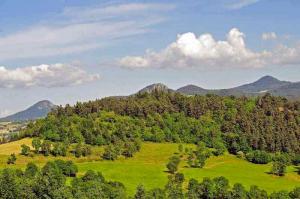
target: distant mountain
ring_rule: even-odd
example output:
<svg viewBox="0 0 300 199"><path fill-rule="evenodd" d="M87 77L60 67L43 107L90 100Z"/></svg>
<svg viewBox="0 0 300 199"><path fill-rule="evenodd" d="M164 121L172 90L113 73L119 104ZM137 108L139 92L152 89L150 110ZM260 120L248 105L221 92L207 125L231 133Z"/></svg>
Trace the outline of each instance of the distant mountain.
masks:
<svg viewBox="0 0 300 199"><path fill-rule="evenodd" d="M33 120L39 118L45 117L55 106L54 104L47 100L44 100L37 103L25 110L14 114L0 119L0 121L24 121Z"/></svg>
<svg viewBox="0 0 300 199"><path fill-rule="evenodd" d="M280 87L272 90L269 92L273 95L278 96L285 96L286 98L293 99L300 99L300 82L295 82L297 83L291 83Z"/></svg>
<svg viewBox="0 0 300 199"><path fill-rule="evenodd" d="M197 94L200 95L204 95L208 93L210 91L206 89L204 89L195 85L187 85L185 86L180 88L176 90L177 92L188 95L193 95Z"/></svg>
<svg viewBox="0 0 300 199"><path fill-rule="evenodd" d="M272 95L281 96L291 99L300 99L300 82L296 82L282 81L275 78L271 76L265 76L252 83L242 85L237 87L225 89L205 89L195 85L188 85L180 88L175 91L187 95L199 95L214 94L222 96L231 96L229 95L238 96L257 96L262 95L266 93L271 93Z"/></svg>
<svg viewBox="0 0 300 199"><path fill-rule="evenodd" d="M151 93L155 91L166 92L174 92L174 90L170 89L165 85L161 83L155 83L157 84L152 84L144 88L137 92L140 93Z"/></svg>
<svg viewBox="0 0 300 199"><path fill-rule="evenodd" d="M234 88L228 89L226 90L231 90L240 91L244 93L256 93L269 91L284 86L291 84L291 82L285 81L281 81L271 76L265 76L252 83L239 86Z"/></svg>

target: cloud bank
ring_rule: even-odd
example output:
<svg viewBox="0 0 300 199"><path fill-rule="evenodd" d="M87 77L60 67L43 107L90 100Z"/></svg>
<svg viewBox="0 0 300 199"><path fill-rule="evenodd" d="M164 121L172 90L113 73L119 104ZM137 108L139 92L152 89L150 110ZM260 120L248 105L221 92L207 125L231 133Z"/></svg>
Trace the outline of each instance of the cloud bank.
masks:
<svg viewBox="0 0 300 199"><path fill-rule="evenodd" d="M20 68L15 68L17 69L10 70L3 66L0 66L0 88L15 88L32 87L36 86L41 87L61 87L68 86L77 85L92 81L99 79L99 74L89 74L85 71L79 67L66 64L56 63L58 64L49 65L45 64L36 66L32 66Z"/></svg>
<svg viewBox="0 0 300 199"><path fill-rule="evenodd" d="M147 68L152 67L163 68L167 67L184 68L188 67L209 68L224 68L228 67L251 68L258 68L273 64L282 65L300 64L300 45L293 47L293 48L282 45L271 51L264 50L259 52L250 49L246 46L245 39L245 34L240 31L236 28L232 28L226 36L226 40L215 40L211 34L203 34L197 37L194 33L189 32L177 36L177 40L169 45L164 49L158 52L147 50L144 56L128 56L121 58L118 62L119 65L128 68Z"/></svg>

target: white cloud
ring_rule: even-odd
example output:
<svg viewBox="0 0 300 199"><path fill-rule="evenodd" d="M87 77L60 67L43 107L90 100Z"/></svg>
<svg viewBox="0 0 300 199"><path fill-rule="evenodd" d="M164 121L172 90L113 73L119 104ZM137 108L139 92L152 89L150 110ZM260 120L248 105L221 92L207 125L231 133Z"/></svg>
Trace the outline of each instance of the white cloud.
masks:
<svg viewBox="0 0 300 199"><path fill-rule="evenodd" d="M257 53L247 48L244 39L245 35L237 29L231 29L227 35L227 40L223 41L216 41L211 34L203 34L198 37L193 33L189 32L178 36L176 41L172 43L160 52L156 52L148 50L144 56L128 56L123 58L119 61L120 65L130 68L163 67L222 67L226 66L247 67L260 67L265 64L262 58L270 56L267 52L263 52Z"/></svg>
<svg viewBox="0 0 300 199"><path fill-rule="evenodd" d="M293 65L300 64L300 44L293 47L289 47L281 44L271 51L264 50L257 52L248 48L247 47L245 41L245 34L241 32L236 28L232 28L227 35L226 40L222 41L223 40L218 41L210 34L203 34L198 37L193 33L189 32L177 36L177 40L169 45L161 51L157 52L151 50L147 50L144 56L127 56L118 60L118 65L128 68L148 68L152 67L163 68L170 67L181 68L192 67L209 69L207 68L230 68L234 67L245 68L255 68L276 65Z"/></svg>
<svg viewBox="0 0 300 199"><path fill-rule="evenodd" d="M227 8L233 10L237 10L242 8L256 3L260 1L261 0L234 0L234 1L226 5Z"/></svg>
<svg viewBox="0 0 300 199"><path fill-rule="evenodd" d="M113 43L113 40L148 32L151 26L164 21L164 17L160 14L173 8L174 6L170 4L120 4L98 7L99 8L91 7L78 7L66 8L62 14L54 21L50 21L38 25L34 25L25 29L6 35L0 37L0 61L5 60L9 60L21 58L29 58L55 56L82 52L102 47ZM147 10L149 14L144 14Z"/></svg>
<svg viewBox="0 0 300 199"><path fill-rule="evenodd" d="M0 87L5 88L31 87L35 86L42 87L59 87L77 85L87 82L93 81L99 79L99 74L89 74L85 71L77 66L67 64L63 64L59 63L57 64L49 65L45 64L36 66L31 66L20 68L10 70L3 66L0 66Z"/></svg>
<svg viewBox="0 0 300 199"><path fill-rule="evenodd" d="M277 39L277 34L274 32L265 32L267 33L263 33L261 37L262 37L263 40L273 40Z"/></svg>

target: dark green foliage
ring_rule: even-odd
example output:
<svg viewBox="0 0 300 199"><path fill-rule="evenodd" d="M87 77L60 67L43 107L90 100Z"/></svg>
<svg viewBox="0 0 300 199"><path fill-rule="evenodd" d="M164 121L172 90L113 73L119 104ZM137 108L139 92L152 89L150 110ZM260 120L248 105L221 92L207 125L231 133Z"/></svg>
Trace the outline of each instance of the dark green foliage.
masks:
<svg viewBox="0 0 300 199"><path fill-rule="evenodd" d="M134 198L137 199L146 199L146 193L145 189L143 185L139 185L137 188Z"/></svg>
<svg viewBox="0 0 300 199"><path fill-rule="evenodd" d="M30 147L24 144L22 144L21 147L21 155L28 156L30 152Z"/></svg>
<svg viewBox="0 0 300 199"><path fill-rule="evenodd" d="M251 162L258 164L266 164L272 161L272 158L270 154L264 151L255 150L255 151L250 152L246 154L246 159Z"/></svg>
<svg viewBox="0 0 300 199"><path fill-rule="evenodd" d="M171 175L167 177L169 178L167 185L166 184L165 189L166 197L169 198L183 199L184 198L183 185L184 178L183 174L177 173L175 175Z"/></svg>
<svg viewBox="0 0 300 199"><path fill-rule="evenodd" d="M7 164L15 164L15 163L17 159L16 155L14 153L10 155L7 160Z"/></svg>
<svg viewBox="0 0 300 199"><path fill-rule="evenodd" d="M213 95L188 97L175 93L156 92L151 94L141 94L124 98L109 98L83 103L78 103L74 106L59 107L49 114L46 119L39 120L27 128L21 135L26 136L34 136L38 135L52 141L63 141L67 139L72 143L86 142L86 144L101 145L113 144L118 140L129 142L138 137L147 141L163 142L161 141L175 142L196 143L201 140L209 147L216 147L215 154L222 154L224 150L223 143L230 152L235 154L240 150L246 154L252 150L258 150L270 152L300 152L300 119L299 102L290 102L283 98L267 95L253 99L229 97L222 97Z"/></svg>
<svg viewBox="0 0 300 199"><path fill-rule="evenodd" d="M280 191L278 192L273 193L270 195L270 199L289 199L290 197L289 196L289 192L285 191Z"/></svg>
<svg viewBox="0 0 300 199"><path fill-rule="evenodd" d="M39 153L40 149L42 144L40 138L35 137L34 139L33 137L32 144L33 148L34 148L36 153Z"/></svg>
<svg viewBox="0 0 300 199"><path fill-rule="evenodd" d="M166 166L167 167L169 172L173 174L178 170L178 167L180 162L180 158L177 156L172 156L169 160L169 161Z"/></svg>
<svg viewBox="0 0 300 199"><path fill-rule="evenodd" d="M26 177L27 176L28 178L32 178L36 176L36 175L39 171L38 167L33 163L28 163L27 165L24 173Z"/></svg>
<svg viewBox="0 0 300 199"><path fill-rule="evenodd" d="M50 141L46 140L45 139L41 145L41 151L45 156L49 156L49 155L51 151L51 147L52 145Z"/></svg>
<svg viewBox="0 0 300 199"><path fill-rule="evenodd" d="M116 160L118 156L118 153L113 145L109 145L105 147L104 152L102 156L103 159L110 160Z"/></svg>
<svg viewBox="0 0 300 199"><path fill-rule="evenodd" d="M278 153L274 155L273 162L271 172L272 174L280 176L284 176L286 172L286 168L292 161L291 162L291 158L288 154L280 153L282 154Z"/></svg>
<svg viewBox="0 0 300 199"><path fill-rule="evenodd" d="M285 162L278 160L277 160L273 162L271 172L272 174L280 176L284 176L286 172L286 166L287 166Z"/></svg>
<svg viewBox="0 0 300 199"><path fill-rule="evenodd" d="M78 172L78 169L76 165L71 161L55 160L54 162L59 168L65 176L71 177L75 177L77 172Z"/></svg>
<svg viewBox="0 0 300 199"><path fill-rule="evenodd" d="M290 198L295 199L296 199L300 198L300 187L295 187L297 188L293 188L295 189L289 193Z"/></svg>
<svg viewBox="0 0 300 199"><path fill-rule="evenodd" d="M20 188L17 181L17 176L15 170L9 169L5 169L1 172L0 179L0 198L11 199L15 199L20 197Z"/></svg>
<svg viewBox="0 0 300 199"><path fill-rule="evenodd" d="M206 148L205 143L201 142L200 141L197 145L197 147L196 151L190 151L187 158L187 162L190 167L196 167L203 168L205 164L205 161L210 157L211 153L207 147Z"/></svg>
<svg viewBox="0 0 300 199"><path fill-rule="evenodd" d="M53 149L51 150L51 154L55 156L66 156L68 148L69 147L65 144L60 142L55 142L53 145Z"/></svg>
<svg viewBox="0 0 300 199"><path fill-rule="evenodd" d="M247 192L243 185L239 183L238 183L234 184L234 185L230 194L232 199L246 199L247 197Z"/></svg>
<svg viewBox="0 0 300 199"><path fill-rule="evenodd" d="M259 189L257 186L251 186L249 191L248 194L248 198L253 199L267 199L268 197L267 192L264 190Z"/></svg>

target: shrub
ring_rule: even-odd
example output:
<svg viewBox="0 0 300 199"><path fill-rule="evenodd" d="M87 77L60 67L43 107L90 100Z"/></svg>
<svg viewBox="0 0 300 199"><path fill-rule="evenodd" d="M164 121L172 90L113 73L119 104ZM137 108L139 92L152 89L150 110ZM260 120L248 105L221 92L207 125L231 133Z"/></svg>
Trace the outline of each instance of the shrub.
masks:
<svg viewBox="0 0 300 199"><path fill-rule="evenodd" d="M172 156L169 160L168 164L166 165L170 173L174 174L178 169L178 166L180 162L180 158L177 156Z"/></svg>
<svg viewBox="0 0 300 199"><path fill-rule="evenodd" d="M266 164L272 161L272 158L270 154L264 151L255 150L255 151L250 152L246 154L246 159L251 162L257 164Z"/></svg>

